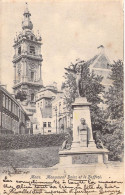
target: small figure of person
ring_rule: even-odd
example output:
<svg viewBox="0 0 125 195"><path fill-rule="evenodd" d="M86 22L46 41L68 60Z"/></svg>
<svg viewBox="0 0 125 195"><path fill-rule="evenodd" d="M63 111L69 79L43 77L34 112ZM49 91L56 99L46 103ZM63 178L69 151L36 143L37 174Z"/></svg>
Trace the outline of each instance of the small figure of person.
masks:
<svg viewBox="0 0 125 195"><path fill-rule="evenodd" d="M78 135L80 143L83 144L83 142L85 146L88 146L88 142L90 138L90 131L88 125L86 123L85 119L83 118L80 119L81 124L79 125L77 129L78 131Z"/></svg>

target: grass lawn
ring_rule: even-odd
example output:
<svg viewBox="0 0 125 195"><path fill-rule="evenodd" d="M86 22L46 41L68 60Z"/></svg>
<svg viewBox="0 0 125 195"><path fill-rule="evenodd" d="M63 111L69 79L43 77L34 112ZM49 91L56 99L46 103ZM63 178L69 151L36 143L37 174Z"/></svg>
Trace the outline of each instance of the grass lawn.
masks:
<svg viewBox="0 0 125 195"><path fill-rule="evenodd" d="M59 162L59 155L58 157L59 146L51 146L53 147L49 147L33 148L22 149L14 150L0 150L0 167L5 167L12 166L18 168L27 168L31 167L36 168L49 167L53 166Z"/></svg>

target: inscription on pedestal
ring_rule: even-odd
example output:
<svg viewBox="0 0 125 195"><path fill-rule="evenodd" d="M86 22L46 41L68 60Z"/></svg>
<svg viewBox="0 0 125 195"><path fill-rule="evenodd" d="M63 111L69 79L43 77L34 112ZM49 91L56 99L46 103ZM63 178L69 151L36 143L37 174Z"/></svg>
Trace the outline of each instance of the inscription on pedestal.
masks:
<svg viewBox="0 0 125 195"><path fill-rule="evenodd" d="M72 158L72 164L85 164L94 163L98 163L98 155L96 154L83 154L81 155L73 155Z"/></svg>

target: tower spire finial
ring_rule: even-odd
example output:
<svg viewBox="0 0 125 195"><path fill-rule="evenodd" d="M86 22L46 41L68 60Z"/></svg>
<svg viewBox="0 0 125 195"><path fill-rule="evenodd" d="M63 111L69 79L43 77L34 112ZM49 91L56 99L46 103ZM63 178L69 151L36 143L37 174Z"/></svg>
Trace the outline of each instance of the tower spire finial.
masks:
<svg viewBox="0 0 125 195"><path fill-rule="evenodd" d="M24 14L27 13L28 15L29 11L28 8L28 4L29 3L25 2L25 7Z"/></svg>
<svg viewBox="0 0 125 195"><path fill-rule="evenodd" d="M25 2L27 10L28 8L28 3L26 2Z"/></svg>
<svg viewBox="0 0 125 195"><path fill-rule="evenodd" d="M28 9L28 4L29 3L25 2L26 7L25 8L23 16L24 14L24 18L22 22L22 27L24 31L24 29L28 29L32 30L33 29L33 25L30 19L31 14L30 13Z"/></svg>

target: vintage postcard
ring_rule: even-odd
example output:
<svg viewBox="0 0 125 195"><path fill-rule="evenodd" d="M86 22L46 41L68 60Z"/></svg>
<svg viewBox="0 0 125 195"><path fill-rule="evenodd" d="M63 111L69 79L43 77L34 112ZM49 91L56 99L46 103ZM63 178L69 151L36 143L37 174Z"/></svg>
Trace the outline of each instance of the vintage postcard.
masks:
<svg viewBox="0 0 125 195"><path fill-rule="evenodd" d="M124 195L124 130L123 126L124 122L123 95L124 90L123 51L123 0L117 0L26 0L0 0L0 22L1 26L0 31L0 195L29 195L48 194L53 195L57 194L86 195Z"/></svg>

